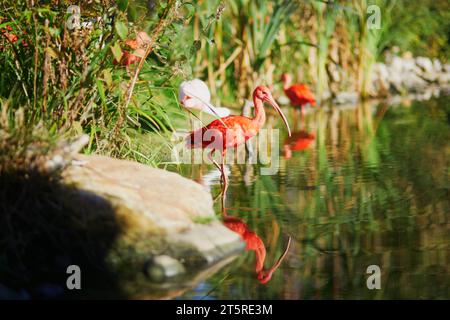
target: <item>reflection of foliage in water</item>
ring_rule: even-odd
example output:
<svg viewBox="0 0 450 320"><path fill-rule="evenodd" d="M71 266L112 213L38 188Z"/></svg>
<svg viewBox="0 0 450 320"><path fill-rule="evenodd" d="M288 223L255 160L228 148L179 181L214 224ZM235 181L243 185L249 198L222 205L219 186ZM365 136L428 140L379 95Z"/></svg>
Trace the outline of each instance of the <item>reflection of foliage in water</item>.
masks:
<svg viewBox="0 0 450 320"><path fill-rule="evenodd" d="M319 111L307 117L307 125L317 138L316 145L309 150L294 153L289 161L282 160L279 174L275 176L257 176L251 186L245 186L241 166L233 166L227 206L234 208L233 215L244 218L249 226L265 240L268 254L271 260L282 252L287 234L293 236L294 243L286 260L267 286L259 286L252 273L253 255L245 254L208 282L208 290L195 292L197 298L209 292L210 297L227 298L290 298L294 299L349 298L448 298L446 253L448 249L448 213L450 209L448 198L450 132L446 112L442 107L449 98L442 98L431 101L394 106L379 105L375 109L366 104L350 110ZM382 272L382 289L370 291L366 287L366 267L372 264L380 265Z"/></svg>

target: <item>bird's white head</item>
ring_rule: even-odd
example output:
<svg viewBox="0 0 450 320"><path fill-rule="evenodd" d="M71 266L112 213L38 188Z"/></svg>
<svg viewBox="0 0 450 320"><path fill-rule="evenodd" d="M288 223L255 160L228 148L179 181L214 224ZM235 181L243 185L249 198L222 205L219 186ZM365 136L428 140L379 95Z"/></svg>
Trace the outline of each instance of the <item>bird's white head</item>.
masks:
<svg viewBox="0 0 450 320"><path fill-rule="evenodd" d="M209 90L206 84L202 80L198 79L194 79L189 81L184 81L180 84L179 91L179 99L184 106L188 108L203 109L205 104L209 104L211 99L211 95Z"/></svg>
<svg viewBox="0 0 450 320"><path fill-rule="evenodd" d="M226 108L220 108L214 107L211 103L211 95L209 90L206 84L202 80L198 79L194 79L189 81L184 81L180 84L179 91L179 99L181 103L185 108L192 109L197 109L215 116L219 118L227 116L230 114L230 110Z"/></svg>

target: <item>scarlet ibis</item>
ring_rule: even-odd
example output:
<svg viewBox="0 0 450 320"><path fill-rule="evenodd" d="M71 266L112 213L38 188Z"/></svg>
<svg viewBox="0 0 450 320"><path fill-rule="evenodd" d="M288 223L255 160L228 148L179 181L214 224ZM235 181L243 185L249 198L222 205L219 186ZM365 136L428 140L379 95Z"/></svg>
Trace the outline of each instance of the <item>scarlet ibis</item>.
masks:
<svg viewBox="0 0 450 320"><path fill-rule="evenodd" d="M216 116L220 118L230 115L230 111L228 108L218 107L213 106L210 102L211 98L210 92L206 84L202 80L198 79L194 79L189 81L184 81L180 84L179 89L179 99L181 103L185 108L192 109L196 109Z"/></svg>
<svg viewBox="0 0 450 320"><path fill-rule="evenodd" d="M303 115L303 106L309 103L314 106L317 105L313 94L307 86L303 84L295 84L291 85L292 78L289 74L285 73L280 77L283 82L283 88L286 95L290 101L292 106L301 108Z"/></svg>
<svg viewBox="0 0 450 320"><path fill-rule="evenodd" d="M307 149L315 139L315 135L311 133L306 132L308 131L300 130L302 131L294 132L291 137L287 138L284 143L284 150L285 158L289 160L292 156L292 151L299 151Z"/></svg>
<svg viewBox="0 0 450 320"><path fill-rule="evenodd" d="M291 135L289 125L286 118L273 97L270 91L266 86L260 85L253 92L253 98L255 113L253 118L235 115L214 120L209 124L190 133L187 138L187 144L192 148L206 148L211 149L209 156L213 163L221 171L221 179L224 183L224 190L226 190L227 184L227 178L224 172L225 155L227 148L233 148L245 142L257 134L265 122L266 118L264 107L264 102L270 103L280 115L288 130L289 136ZM212 158L216 149L222 152L222 164L220 165Z"/></svg>
<svg viewBox="0 0 450 320"><path fill-rule="evenodd" d="M256 258L255 269L258 281L262 284L266 284L271 278L273 273L280 265L282 261L286 256L290 246L291 240L290 236L285 250L277 261L273 266L268 269L264 269L264 263L266 256L266 249L264 244L260 237L257 234L250 230L248 226L241 219L231 216L225 215L223 221L224 225L231 230L239 234L246 243L246 250L251 250L255 251Z"/></svg>

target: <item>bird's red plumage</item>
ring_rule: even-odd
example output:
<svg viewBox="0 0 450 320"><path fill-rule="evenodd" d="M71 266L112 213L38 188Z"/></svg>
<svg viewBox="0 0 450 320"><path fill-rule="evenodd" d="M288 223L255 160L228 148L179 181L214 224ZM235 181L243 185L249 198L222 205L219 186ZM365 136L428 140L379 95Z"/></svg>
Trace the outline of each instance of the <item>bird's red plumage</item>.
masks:
<svg viewBox="0 0 450 320"><path fill-rule="evenodd" d="M229 116L215 120L206 126L192 132L187 139L187 143L194 148L208 148L219 150L225 150L230 147L234 147L243 143L257 134L259 129L255 123L250 118L242 116Z"/></svg>
<svg viewBox="0 0 450 320"><path fill-rule="evenodd" d="M315 135L307 132L305 131L301 131L291 134L293 135L285 140L285 145L289 145L290 149L293 151L300 151L305 149L314 141L315 137Z"/></svg>
<svg viewBox="0 0 450 320"><path fill-rule="evenodd" d="M284 90L286 95L290 100L292 105L297 107L301 107L309 103L314 106L316 103L315 99L313 94L307 86L303 84L295 84Z"/></svg>
<svg viewBox="0 0 450 320"><path fill-rule="evenodd" d="M226 227L231 230L239 234L246 243L246 250L250 250L255 251L256 256L255 269L257 273L261 272L264 268L264 261L266 257L266 249L262 240L257 234L250 230L248 226L241 219L232 217L226 217L223 222Z"/></svg>
<svg viewBox="0 0 450 320"><path fill-rule="evenodd" d="M264 244L261 238L254 232L249 229L248 225L244 223L241 219L225 215L223 222L226 227L235 232L239 234L246 244L246 250L250 250L255 251L256 260L255 263L255 270L258 281L262 284L264 284L270 281L273 272L279 267L281 262L284 258L288 252L290 243L290 239L287 247L282 255L274 265L268 269L264 269L264 263L266 256L266 249Z"/></svg>

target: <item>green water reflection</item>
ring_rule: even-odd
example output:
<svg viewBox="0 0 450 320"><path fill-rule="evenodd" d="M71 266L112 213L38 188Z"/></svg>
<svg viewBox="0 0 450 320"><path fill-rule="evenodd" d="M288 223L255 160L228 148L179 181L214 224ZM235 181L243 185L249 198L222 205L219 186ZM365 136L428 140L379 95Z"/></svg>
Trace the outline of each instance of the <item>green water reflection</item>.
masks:
<svg viewBox="0 0 450 320"><path fill-rule="evenodd" d="M226 206L230 215L241 218L252 232L258 235L264 243L267 251L265 266L269 268L285 249L288 236L293 237L289 253L266 285L258 282L255 273L255 251L247 251L211 278L180 298L212 299L327 299L450 298L449 265L450 159L450 99L444 97L435 100L394 105L368 103L355 107L322 109L307 114L304 123L299 122L294 125L297 133L281 148L280 170L274 176L260 176L255 165L232 165ZM366 285L366 268L373 263L381 267L381 290L369 290ZM199 171L214 171L212 166L197 167L185 175L199 180ZM219 193L218 174L211 184L213 193ZM289 122L294 123L292 111Z"/></svg>

